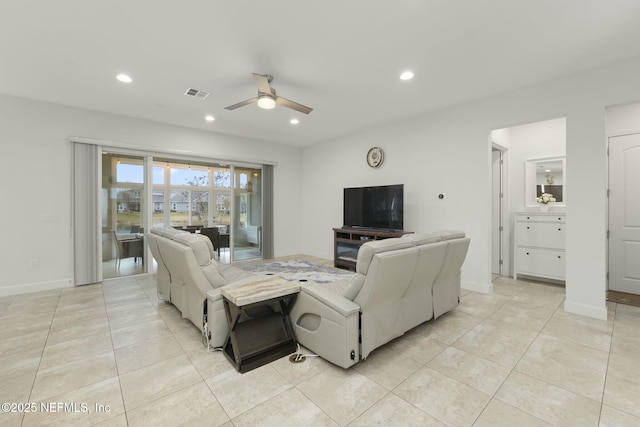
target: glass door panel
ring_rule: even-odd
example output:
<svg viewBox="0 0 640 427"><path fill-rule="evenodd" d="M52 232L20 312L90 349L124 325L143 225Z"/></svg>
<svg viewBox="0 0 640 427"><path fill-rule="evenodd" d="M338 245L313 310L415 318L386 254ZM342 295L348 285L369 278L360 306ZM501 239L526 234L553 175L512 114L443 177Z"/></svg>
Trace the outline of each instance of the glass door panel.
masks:
<svg viewBox="0 0 640 427"><path fill-rule="evenodd" d="M232 226L233 252L233 260L242 260L262 257L262 170L258 168L233 167L234 177L234 189L233 196L234 202Z"/></svg>
<svg viewBox="0 0 640 427"><path fill-rule="evenodd" d="M103 277L110 278L144 273L144 230L143 226L144 192L144 159L141 157L125 156L103 153L102 160L103 177L102 182L102 231Z"/></svg>
<svg viewBox="0 0 640 427"><path fill-rule="evenodd" d="M152 213L152 227L163 226L164 224L165 205L164 198L165 192L160 190L153 190Z"/></svg>
<svg viewBox="0 0 640 427"><path fill-rule="evenodd" d="M210 212L211 218L211 227L217 227L219 236L217 242L219 247L215 247L216 253L220 253L219 260L224 263L230 263L231 259L230 252L230 235L231 213L231 169L228 167L220 166L212 168L213 190L210 195L213 208Z"/></svg>
<svg viewBox="0 0 640 427"><path fill-rule="evenodd" d="M169 223L170 226L178 228L186 228L189 224L189 212L188 193L186 194L182 191L174 191L176 190L170 192L169 205L170 212Z"/></svg>
<svg viewBox="0 0 640 427"><path fill-rule="evenodd" d="M208 210L209 202L208 204L209 195L209 191L190 191L190 225L195 226L208 226Z"/></svg>

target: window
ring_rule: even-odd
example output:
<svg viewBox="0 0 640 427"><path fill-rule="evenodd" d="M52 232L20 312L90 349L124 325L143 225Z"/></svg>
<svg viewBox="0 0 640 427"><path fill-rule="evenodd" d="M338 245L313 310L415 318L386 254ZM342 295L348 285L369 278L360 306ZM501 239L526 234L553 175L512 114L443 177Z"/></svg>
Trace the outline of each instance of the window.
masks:
<svg viewBox="0 0 640 427"><path fill-rule="evenodd" d="M180 163L174 160L156 160L153 165L153 188L154 224L165 224L176 227L193 226L210 226L230 224L230 211L231 177L230 168L216 165ZM164 209L165 205L170 207L169 212ZM216 206L212 211L208 206Z"/></svg>
<svg viewBox="0 0 640 427"><path fill-rule="evenodd" d="M130 183L143 184L144 180L144 171L142 159L122 158L115 158L116 163L115 180L118 183Z"/></svg>

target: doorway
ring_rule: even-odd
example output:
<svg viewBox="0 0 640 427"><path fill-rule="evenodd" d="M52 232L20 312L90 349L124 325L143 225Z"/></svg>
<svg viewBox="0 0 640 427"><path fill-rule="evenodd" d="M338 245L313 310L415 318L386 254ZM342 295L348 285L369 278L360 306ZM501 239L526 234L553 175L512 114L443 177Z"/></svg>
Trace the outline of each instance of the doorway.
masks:
<svg viewBox="0 0 640 427"><path fill-rule="evenodd" d="M566 155L566 118L561 118L529 123L491 131L488 140L490 154L492 219L491 224L491 254L490 267L492 275L513 276L513 264L514 236L512 231L516 213L539 210L535 203L535 198L528 200L537 188L530 189L528 183L527 165L533 159L553 157L563 159ZM564 211L564 206L552 208L557 211Z"/></svg>

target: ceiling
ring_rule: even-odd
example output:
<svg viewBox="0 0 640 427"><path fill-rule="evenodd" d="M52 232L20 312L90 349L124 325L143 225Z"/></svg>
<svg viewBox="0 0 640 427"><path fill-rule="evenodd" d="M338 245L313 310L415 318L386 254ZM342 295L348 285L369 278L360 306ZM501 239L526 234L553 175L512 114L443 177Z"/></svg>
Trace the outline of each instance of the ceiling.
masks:
<svg viewBox="0 0 640 427"><path fill-rule="evenodd" d="M636 0L391 0L179 0L120 0L98 1L76 0L4 0L0 6L0 93L157 121L210 131L302 147L376 126L397 121L565 75L640 56L640 3ZM274 75L272 85L280 95L315 109L309 116L281 107L263 111L254 104L230 112L223 107L258 95L252 72ZM204 101L183 95L191 87L211 93ZM134 82L125 85L114 78L119 73L129 73ZM411 81L400 81L399 74L408 69L416 75ZM204 120L206 113L216 118L210 123ZM299 118L300 124L290 125L291 118Z"/></svg>

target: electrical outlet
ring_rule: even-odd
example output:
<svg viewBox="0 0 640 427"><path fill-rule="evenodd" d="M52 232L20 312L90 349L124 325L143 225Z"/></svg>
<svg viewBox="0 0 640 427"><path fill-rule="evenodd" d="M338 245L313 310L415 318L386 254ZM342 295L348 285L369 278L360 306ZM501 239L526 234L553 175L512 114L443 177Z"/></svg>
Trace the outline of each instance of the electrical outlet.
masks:
<svg viewBox="0 0 640 427"><path fill-rule="evenodd" d="M38 269L38 263L37 259L33 258L30 259L29 258L27 262L28 264L28 269L33 271Z"/></svg>

